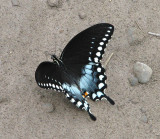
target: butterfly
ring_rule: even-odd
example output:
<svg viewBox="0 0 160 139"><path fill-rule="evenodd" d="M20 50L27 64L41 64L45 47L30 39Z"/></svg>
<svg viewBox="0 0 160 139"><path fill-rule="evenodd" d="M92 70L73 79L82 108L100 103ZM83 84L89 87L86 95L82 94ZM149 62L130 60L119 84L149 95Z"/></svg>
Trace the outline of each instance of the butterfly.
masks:
<svg viewBox="0 0 160 139"><path fill-rule="evenodd" d="M61 92L64 92L65 96L70 100L70 102L77 106L78 108L83 109L88 112L91 119L95 121L96 117L91 113L90 107L87 101L87 97L94 101L99 100L105 99L109 101L113 105L116 103L108 96L103 92L107 86L105 82L107 78L105 74L105 70L102 66L101 62L102 56L107 45L114 31L114 26L110 24L106 23L101 23L92 26L88 28L81 32L71 39L61 54L60 58L54 55L51 56L52 62L47 61L40 63L36 70L35 74L35 78L38 85L42 88L46 89L50 89Z"/></svg>

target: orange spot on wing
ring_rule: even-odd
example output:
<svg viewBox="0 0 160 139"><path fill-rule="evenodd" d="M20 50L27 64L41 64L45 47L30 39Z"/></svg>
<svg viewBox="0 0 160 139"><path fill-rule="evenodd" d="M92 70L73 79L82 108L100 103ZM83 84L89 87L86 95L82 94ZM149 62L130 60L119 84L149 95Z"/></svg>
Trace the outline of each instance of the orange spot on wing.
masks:
<svg viewBox="0 0 160 139"><path fill-rule="evenodd" d="M87 96L88 94L88 92L84 92L86 93L83 95Z"/></svg>
<svg viewBox="0 0 160 139"><path fill-rule="evenodd" d="M84 92L84 94L82 95L85 99L88 94L88 92Z"/></svg>

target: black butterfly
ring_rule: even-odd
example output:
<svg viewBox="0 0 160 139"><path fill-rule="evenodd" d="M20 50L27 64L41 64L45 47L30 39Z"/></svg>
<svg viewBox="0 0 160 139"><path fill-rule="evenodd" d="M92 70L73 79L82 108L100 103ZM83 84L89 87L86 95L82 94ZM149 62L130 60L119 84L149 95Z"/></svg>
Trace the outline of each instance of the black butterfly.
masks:
<svg viewBox="0 0 160 139"><path fill-rule="evenodd" d="M110 40L113 33L114 29L113 25L105 23L101 23L93 26L81 32L72 39L67 45L63 51L59 59L54 55L50 56L52 60L53 58L53 62L46 61L41 63L38 67L35 73L35 78L38 85L43 88L48 89L52 89L56 91L64 92L67 98L74 104L79 108L84 109L88 112L91 119L95 121L96 117L91 113L89 104L87 102L86 97L89 97L92 101L99 100L104 98L108 100L114 106L114 101L105 94L104 95L104 90L107 86L105 82L106 78L105 71L100 62L101 59L108 42Z"/></svg>

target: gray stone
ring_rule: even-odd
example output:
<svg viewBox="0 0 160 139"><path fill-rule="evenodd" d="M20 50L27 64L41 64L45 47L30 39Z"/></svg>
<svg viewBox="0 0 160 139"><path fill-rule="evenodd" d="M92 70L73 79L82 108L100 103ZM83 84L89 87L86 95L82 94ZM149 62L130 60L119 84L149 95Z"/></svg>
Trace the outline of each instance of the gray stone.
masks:
<svg viewBox="0 0 160 139"><path fill-rule="evenodd" d="M135 76L131 75L128 79L130 83L132 86L136 86L138 84L138 80Z"/></svg>
<svg viewBox="0 0 160 139"><path fill-rule="evenodd" d="M140 83L147 83L150 79L152 75L152 69L150 67L143 63L137 62L134 64L134 66L133 70L135 75Z"/></svg>
<svg viewBox="0 0 160 139"><path fill-rule="evenodd" d="M140 119L142 122L147 123L148 123L148 119L146 115L142 115Z"/></svg>
<svg viewBox="0 0 160 139"><path fill-rule="evenodd" d="M132 0L133 2L137 2L139 0Z"/></svg>
<svg viewBox="0 0 160 139"><path fill-rule="evenodd" d="M79 11L79 17L82 19L86 18L87 15L85 15L87 14L81 11L80 13Z"/></svg>
<svg viewBox="0 0 160 139"><path fill-rule="evenodd" d="M55 106L54 108L53 104L49 103L43 103L42 106L42 110L43 108L45 112L50 113L54 111L55 110Z"/></svg>
<svg viewBox="0 0 160 139"><path fill-rule="evenodd" d="M140 109L142 113L146 113L146 110L144 108L140 108Z"/></svg>
<svg viewBox="0 0 160 139"><path fill-rule="evenodd" d="M7 102L9 100L6 98L1 98L0 96L0 103Z"/></svg>
<svg viewBox="0 0 160 139"><path fill-rule="evenodd" d="M47 0L49 6L54 7L60 7L62 3L60 0Z"/></svg>
<svg viewBox="0 0 160 139"><path fill-rule="evenodd" d="M12 0L12 5L15 6L19 6L19 1L17 0Z"/></svg>
<svg viewBox="0 0 160 139"><path fill-rule="evenodd" d="M135 27L130 27L127 32L127 36L129 45L133 46L137 45L141 43L144 37L143 34L140 30Z"/></svg>

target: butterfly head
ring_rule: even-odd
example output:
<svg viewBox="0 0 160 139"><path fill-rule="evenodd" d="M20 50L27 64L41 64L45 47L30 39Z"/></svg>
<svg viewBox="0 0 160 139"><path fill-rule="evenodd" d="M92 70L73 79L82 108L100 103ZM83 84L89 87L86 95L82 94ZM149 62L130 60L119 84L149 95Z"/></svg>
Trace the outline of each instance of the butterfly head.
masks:
<svg viewBox="0 0 160 139"><path fill-rule="evenodd" d="M59 59L58 59L56 55L51 55L51 59L52 59L54 64L54 62L57 63L58 65L62 65L63 62Z"/></svg>
<svg viewBox="0 0 160 139"><path fill-rule="evenodd" d="M57 55L51 55L51 58L54 62L54 60L58 60L59 59L55 56Z"/></svg>

